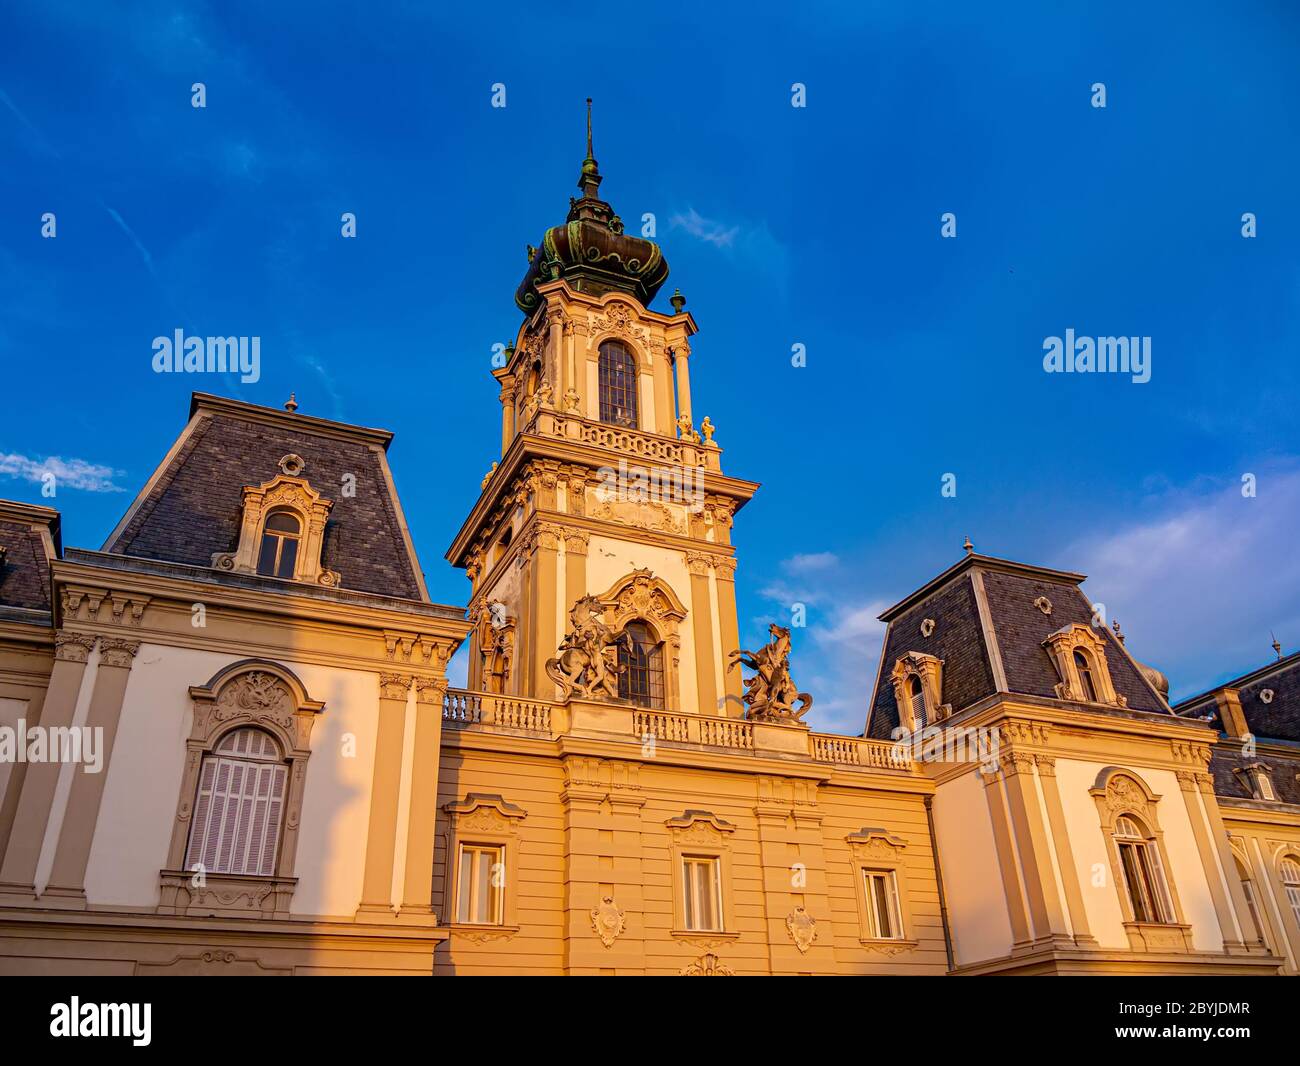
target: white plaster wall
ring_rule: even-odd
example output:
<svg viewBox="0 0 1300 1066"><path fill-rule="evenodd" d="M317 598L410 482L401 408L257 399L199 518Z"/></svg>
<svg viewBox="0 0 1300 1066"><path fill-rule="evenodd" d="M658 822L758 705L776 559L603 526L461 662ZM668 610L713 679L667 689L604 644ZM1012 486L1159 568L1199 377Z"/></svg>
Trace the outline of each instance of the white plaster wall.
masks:
<svg viewBox="0 0 1300 1066"><path fill-rule="evenodd" d="M192 712L187 688L205 683L222 668L243 656L143 644L131 672L87 872L86 891L91 905L152 907L158 903L158 872L165 865L177 805ZM378 710L378 675L284 660L305 685L311 698L326 702L312 733L312 756L308 764L295 870L299 880L291 908L295 914L351 916L360 902ZM355 735L355 757L344 756L345 735Z"/></svg>
<svg viewBox="0 0 1300 1066"><path fill-rule="evenodd" d="M607 537L591 536L587 566L587 591L594 595L602 595L617 581L636 569L649 568L655 576L664 580L687 609L687 614L679 628L680 645L678 675L681 711L698 714L699 710L689 572L683 555L676 551L657 546L619 540Z"/></svg>
<svg viewBox="0 0 1300 1066"><path fill-rule="evenodd" d="M955 961L961 965L1005 956L1012 950L1012 935L995 843L982 781L976 771L942 784L936 791L933 807L936 836L953 939Z"/></svg>
<svg viewBox="0 0 1300 1066"><path fill-rule="evenodd" d="M19 720L25 721L24 730L34 724L28 718L29 701L6 697L0 699L0 728L17 730ZM15 765L8 761L0 761L0 805L4 803L5 796ZM21 743L21 738L16 737L16 742Z"/></svg>
<svg viewBox="0 0 1300 1066"><path fill-rule="evenodd" d="M1095 799L1088 793L1107 764L1058 759L1056 764L1058 785L1091 932L1101 946L1128 949L1119 894L1124 887L1115 885ZM1191 925L1193 945L1198 951L1219 952L1223 949L1222 936L1179 783L1172 771L1142 767L1124 767L1139 778L1160 798L1157 810L1169 862L1166 874L1176 887L1185 921Z"/></svg>

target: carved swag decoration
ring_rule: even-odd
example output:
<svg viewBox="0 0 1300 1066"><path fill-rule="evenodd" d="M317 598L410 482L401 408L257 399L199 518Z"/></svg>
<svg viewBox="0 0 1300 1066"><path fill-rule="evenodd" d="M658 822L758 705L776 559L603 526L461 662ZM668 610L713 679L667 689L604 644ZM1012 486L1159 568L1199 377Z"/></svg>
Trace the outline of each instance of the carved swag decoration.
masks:
<svg viewBox="0 0 1300 1066"><path fill-rule="evenodd" d="M799 722L812 706L812 697L807 693L798 691L790 675L789 662L791 642L789 629L771 623L769 630L772 640L756 653L742 649L730 652L728 670L742 664L754 670L754 674L746 680L743 700L748 707L747 718L758 721ZM797 699L801 704L797 710L792 705Z"/></svg>

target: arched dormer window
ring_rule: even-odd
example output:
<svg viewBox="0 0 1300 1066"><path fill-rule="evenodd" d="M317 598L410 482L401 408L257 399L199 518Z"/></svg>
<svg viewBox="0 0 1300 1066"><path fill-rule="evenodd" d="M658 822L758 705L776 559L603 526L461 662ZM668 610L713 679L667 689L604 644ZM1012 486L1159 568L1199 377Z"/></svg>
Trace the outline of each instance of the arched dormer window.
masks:
<svg viewBox="0 0 1300 1066"><path fill-rule="evenodd" d="M301 537L301 524L296 516L286 511L278 511L269 515L264 526L257 569L258 575L290 579L294 578L296 561Z"/></svg>
<svg viewBox="0 0 1300 1066"><path fill-rule="evenodd" d="M257 574L330 587L340 586L341 574L324 566L325 531L333 502L322 497L301 474L305 462L299 456L289 455L280 460L281 468L295 473L278 476L260 485L244 487L237 544L233 551L219 552L212 555L212 566L218 570L250 575Z"/></svg>
<svg viewBox="0 0 1300 1066"><path fill-rule="evenodd" d="M599 348L598 373L599 395L599 417L601 422L633 428L638 427L637 376L635 359L631 351L623 342L613 339L602 342Z"/></svg>
<svg viewBox="0 0 1300 1066"><path fill-rule="evenodd" d="M1074 652L1073 657L1082 695L1087 702L1098 702L1098 690L1093 678L1092 667L1085 652L1076 648Z"/></svg>
<svg viewBox="0 0 1300 1066"><path fill-rule="evenodd" d="M1116 691L1108 666L1104 638L1090 626L1082 623L1073 623L1049 635L1043 643L1061 680L1055 685L1056 698L1078 702L1097 703L1121 708L1127 706L1127 698Z"/></svg>
<svg viewBox="0 0 1300 1066"><path fill-rule="evenodd" d="M641 620L627 623L624 630L627 640L619 647L619 663L622 668L619 677L619 696L639 706L662 710L665 706L665 691L662 642L657 640L651 628Z"/></svg>
<svg viewBox="0 0 1300 1066"><path fill-rule="evenodd" d="M932 655L919 652L908 652L897 660L890 674L890 680L893 686L898 714L898 723L901 728L914 733L945 720L952 712L951 705L942 703L943 679L943 661Z"/></svg>

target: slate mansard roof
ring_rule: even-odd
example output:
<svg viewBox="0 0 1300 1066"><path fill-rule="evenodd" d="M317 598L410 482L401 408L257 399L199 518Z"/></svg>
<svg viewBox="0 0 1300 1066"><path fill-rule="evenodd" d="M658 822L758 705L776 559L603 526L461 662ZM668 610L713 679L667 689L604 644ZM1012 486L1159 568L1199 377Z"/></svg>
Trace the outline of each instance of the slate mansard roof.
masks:
<svg viewBox="0 0 1300 1066"><path fill-rule="evenodd" d="M210 568L214 554L235 550L240 534L243 486L258 486L280 475L279 460L292 453L306 460L302 476L332 504L324 535L323 566L341 573L340 589L427 602L428 596L391 477L385 454L392 435L386 431L359 427L198 393L192 399L189 423L103 547L105 553ZM349 496L342 490L348 474L355 478L355 493Z"/></svg>
<svg viewBox="0 0 1300 1066"><path fill-rule="evenodd" d="M880 616L889 625L865 732L868 737L887 740L900 721L889 674L897 660L909 652L922 652L943 660L943 700L956 712L1000 691L1055 700L1058 676L1043 642L1049 635L1073 623L1091 624L1094 608L1079 586L1085 575L1042 568L973 553ZM1115 690L1126 698L1129 711L1169 714L1170 709L1111 631L1101 626L1093 630L1104 640L1107 662ZM934 630L928 638L922 634L922 621L933 618ZM1051 614L1045 613L1034 603L1042 596L1050 602Z"/></svg>
<svg viewBox="0 0 1300 1066"><path fill-rule="evenodd" d="M0 547L3 557L0 561L0 614L18 620L48 624L48 616L52 610L50 560L58 557L61 551L60 517L58 512L49 508L0 500Z"/></svg>

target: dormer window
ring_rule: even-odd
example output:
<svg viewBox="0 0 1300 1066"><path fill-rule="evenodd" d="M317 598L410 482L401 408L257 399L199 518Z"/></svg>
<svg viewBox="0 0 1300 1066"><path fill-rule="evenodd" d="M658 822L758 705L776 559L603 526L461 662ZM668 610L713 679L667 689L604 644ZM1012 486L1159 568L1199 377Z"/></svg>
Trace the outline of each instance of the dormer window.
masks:
<svg viewBox="0 0 1300 1066"><path fill-rule="evenodd" d="M951 714L951 706L942 703L942 675L943 661L932 655L918 652L910 652L898 659L890 675L894 688L900 727L913 733L942 721Z"/></svg>
<svg viewBox="0 0 1300 1066"><path fill-rule="evenodd" d="M301 525L297 518L288 512L280 511L269 515L264 528L257 571L259 575L289 579L294 577L295 566L301 534Z"/></svg>
<svg viewBox="0 0 1300 1066"><path fill-rule="evenodd" d="M233 551L214 553L212 566L219 570L248 575L257 575L336 588L341 580L338 572L325 568L322 557L327 519L334 504L312 488L306 478L284 474L262 484L243 487L243 502L237 545ZM280 468L302 470L306 463L297 456L285 456Z"/></svg>
<svg viewBox="0 0 1300 1066"><path fill-rule="evenodd" d="M1083 703L1102 704L1122 708L1128 706L1126 697L1116 692L1107 664L1104 638L1091 627L1082 623L1073 623L1051 634L1042 644L1050 655L1060 680L1054 688L1056 698Z"/></svg>
<svg viewBox="0 0 1300 1066"><path fill-rule="evenodd" d="M1270 768L1266 764L1259 762L1250 762L1237 769L1235 773L1242 779L1251 794L1252 798L1268 801L1276 801L1277 797L1272 781Z"/></svg>
<svg viewBox="0 0 1300 1066"><path fill-rule="evenodd" d="M608 340L600 344L598 366L599 400L599 417L601 422L633 428L638 426L637 388L637 375L634 355L622 341Z"/></svg>

